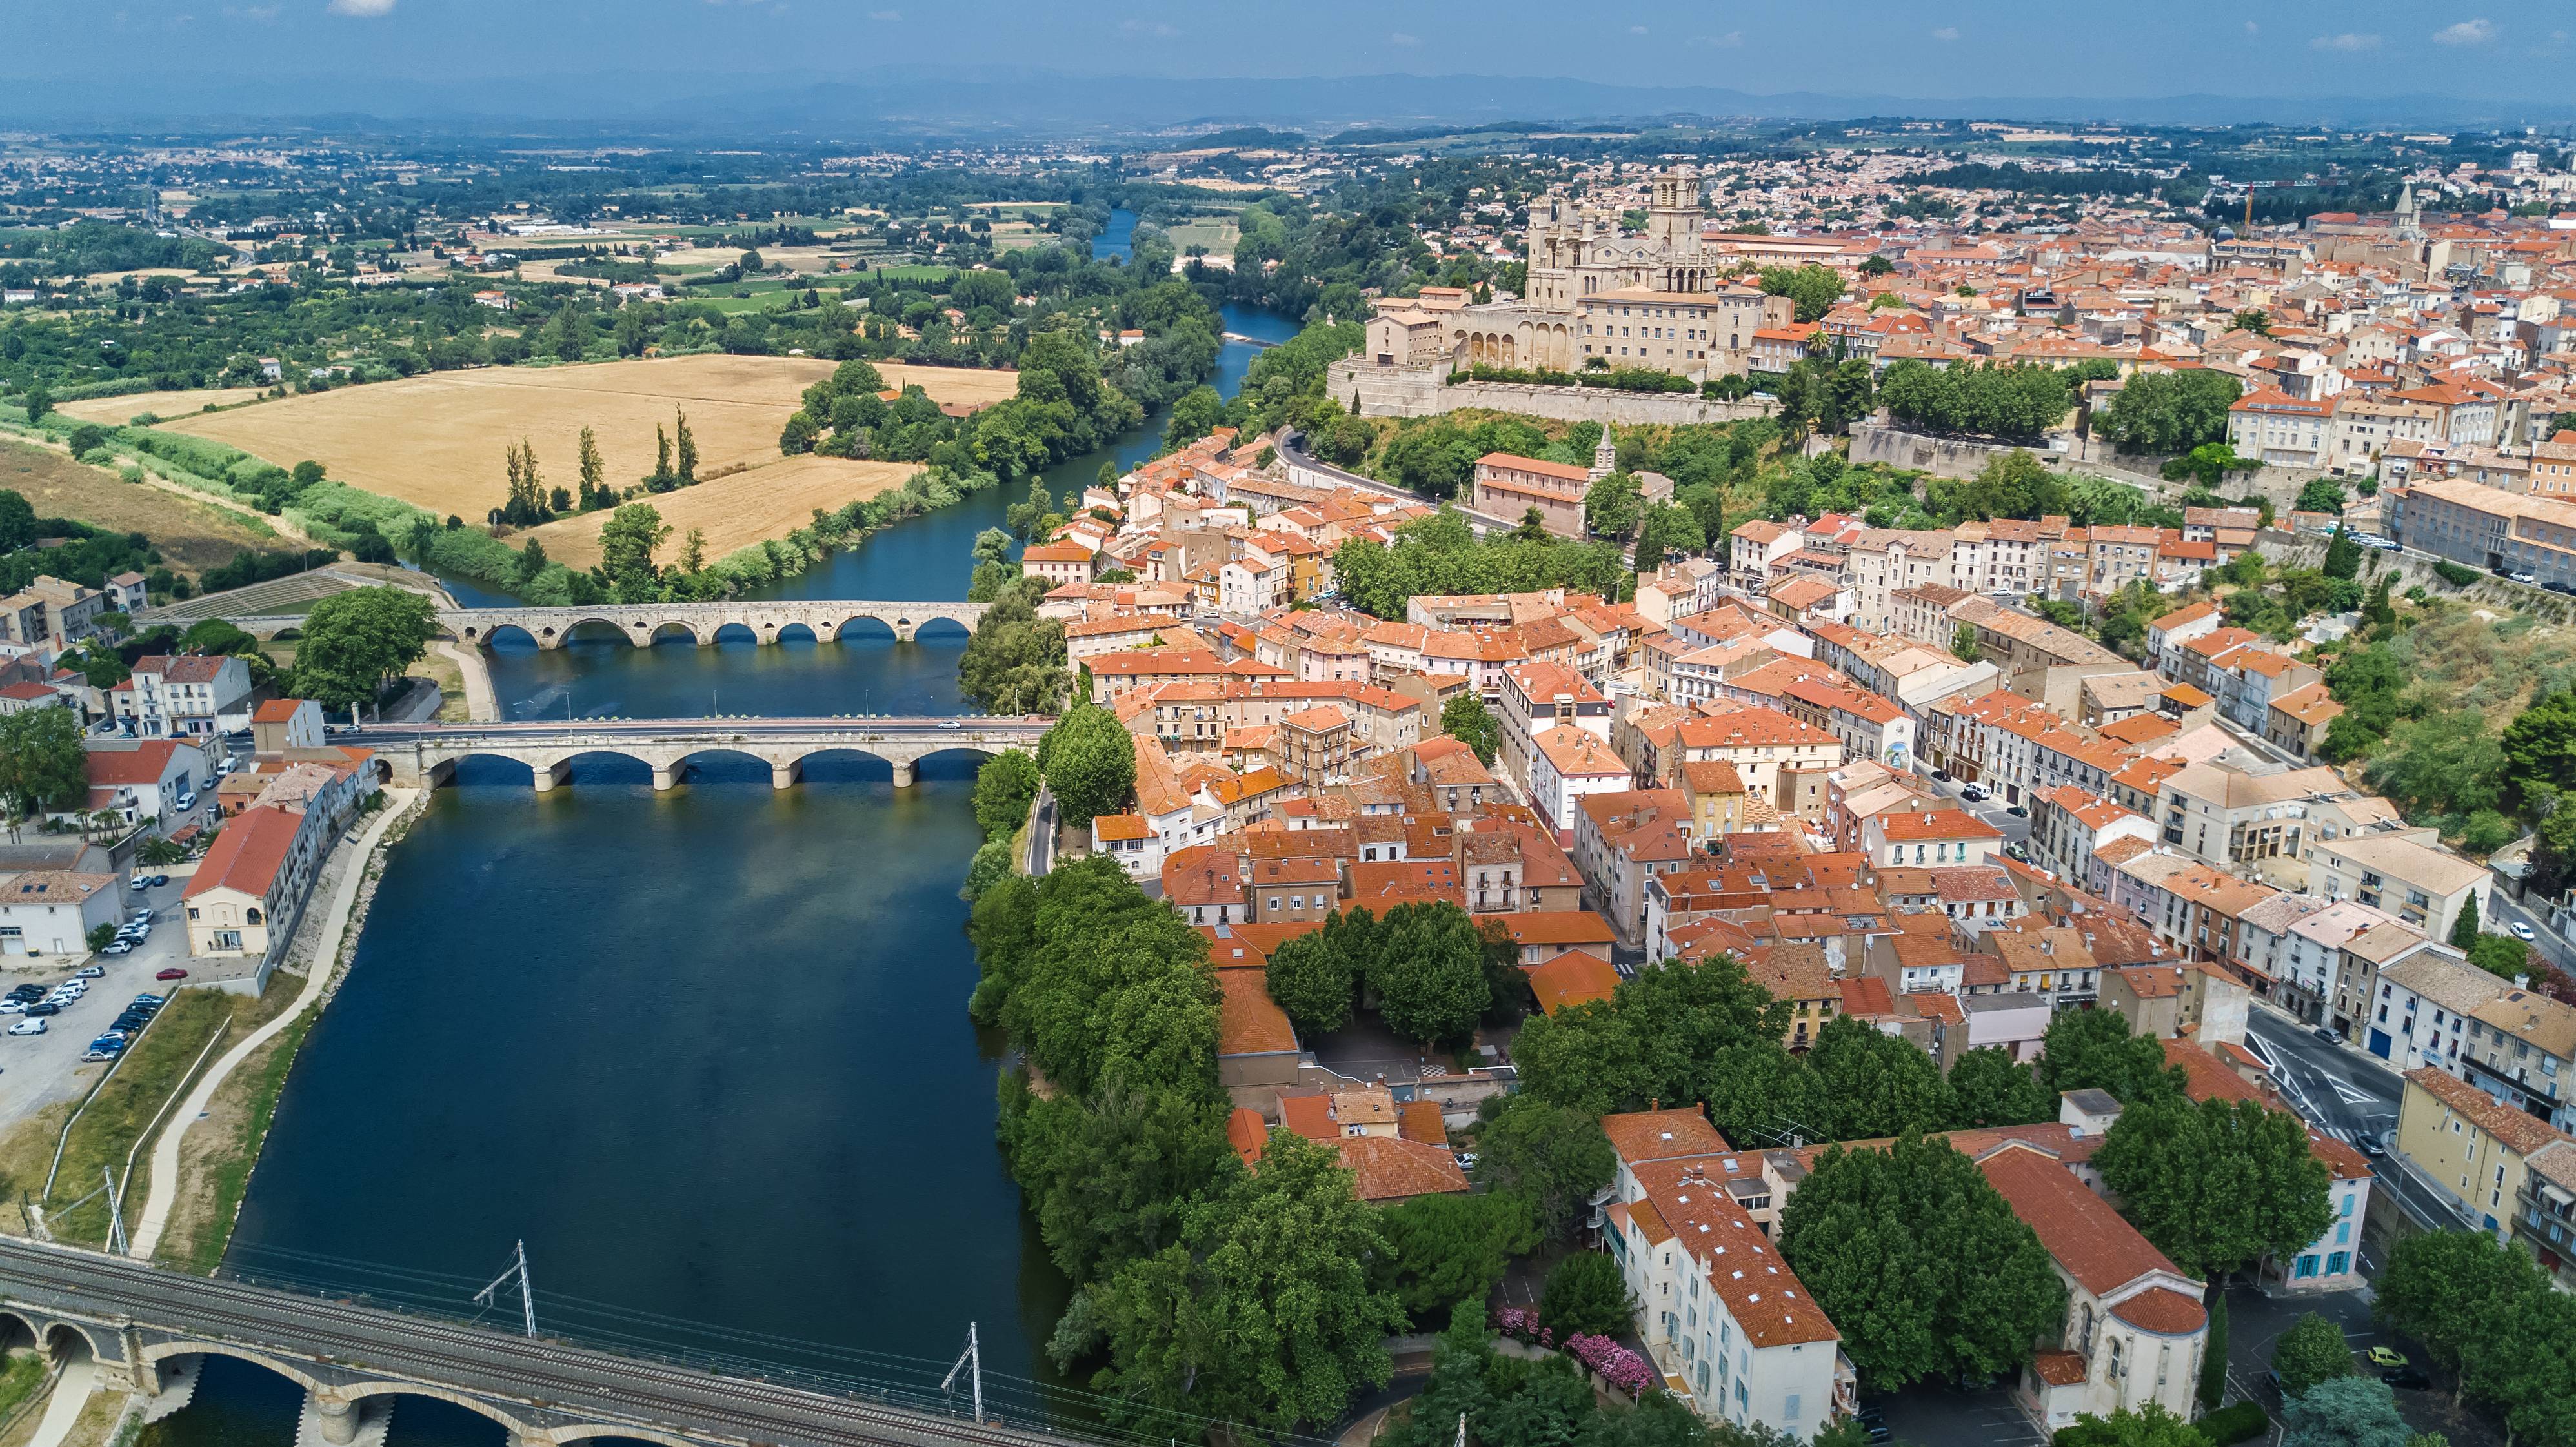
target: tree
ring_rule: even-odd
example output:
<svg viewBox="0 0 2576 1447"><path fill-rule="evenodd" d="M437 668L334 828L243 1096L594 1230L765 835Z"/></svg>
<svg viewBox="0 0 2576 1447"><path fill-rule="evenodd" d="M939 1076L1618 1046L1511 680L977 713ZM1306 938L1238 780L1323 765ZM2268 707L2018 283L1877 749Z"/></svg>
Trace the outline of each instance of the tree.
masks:
<svg viewBox="0 0 2576 1447"><path fill-rule="evenodd" d="M2322 1381L2355 1374L2353 1353L2341 1327L2316 1312L2304 1313L2276 1340L2270 1360L2284 1398L2297 1398Z"/></svg>
<svg viewBox="0 0 2576 1447"><path fill-rule="evenodd" d="M2411 1433L2396 1407L2392 1389L2380 1380L2355 1375L2322 1382L2304 1394L2290 1397L2284 1405L2282 1447L2407 1447Z"/></svg>
<svg viewBox="0 0 2576 1447"><path fill-rule="evenodd" d="M1404 1313L1395 1295L1370 1285L1365 1263L1387 1252L1372 1209L1358 1201L1333 1149L1275 1130L1257 1172L1234 1174L1219 1192L1188 1209L1179 1242L1124 1267L1098 1291L1095 1308L1112 1359L1092 1383L1111 1418L1136 1423L1166 1412L1236 1421L1274 1430L1333 1421L1356 1391L1385 1385L1393 1369L1382 1339L1403 1327Z"/></svg>
<svg viewBox="0 0 2576 1447"><path fill-rule="evenodd" d="M2213 1294L2209 1306L2209 1327L2203 1350L2203 1361L2196 1392L2198 1404L2203 1412L2213 1411L2223 1405L2227 1389L2228 1343L2230 1328L2228 1303L2224 1290Z"/></svg>
<svg viewBox="0 0 2576 1447"><path fill-rule="evenodd" d="M1625 471L1614 471L1591 483L1586 495L1585 510L1587 528L1596 535L1613 540L1624 540L1635 530L1643 515L1643 504L1639 481L1634 475Z"/></svg>
<svg viewBox="0 0 2576 1447"><path fill-rule="evenodd" d="M694 576L704 571L707 539L703 528L691 527L683 538L683 550L677 562L678 571L685 576Z"/></svg>
<svg viewBox="0 0 2576 1447"><path fill-rule="evenodd" d="M22 404L28 421L32 423L41 419L53 409L53 400L50 391L40 382L28 386L22 395Z"/></svg>
<svg viewBox="0 0 2576 1447"><path fill-rule="evenodd" d="M1612 1182L1618 1158L1594 1115L1553 1105L1523 1092L1488 1098L1489 1111L1477 1135L1475 1179L1492 1191L1520 1196L1532 1203L1538 1225L1550 1237L1565 1240L1582 1221L1591 1195Z"/></svg>
<svg viewBox="0 0 2576 1447"><path fill-rule="evenodd" d="M677 462L674 478L675 485L684 487L694 485L697 481L696 470L699 459L698 448L684 412L676 408L675 441Z"/></svg>
<svg viewBox="0 0 2576 1447"><path fill-rule="evenodd" d="M2043 1123L2058 1118L2059 1098L2040 1082L2033 1068L2015 1060L2006 1047L1985 1047L1961 1053L1949 1073L1949 1085L1955 1101L1954 1121L1959 1127L1973 1128Z"/></svg>
<svg viewBox="0 0 2576 1447"><path fill-rule="evenodd" d="M2161 1044L2151 1037L2131 1036L2128 1020L2114 1010L2060 1010L2053 1015L2045 1037L2038 1071L2043 1084L2053 1095L2085 1088L2102 1088L2126 1106L2135 1106L2157 1097L2182 1094L2184 1077L2179 1068L2167 1066Z"/></svg>
<svg viewBox="0 0 2576 1447"><path fill-rule="evenodd" d="M1367 962L1368 984L1379 997L1381 1014L1389 1029L1402 1038L1428 1045L1462 1044L1472 1037L1477 1022L1491 1002L1482 937L1470 915L1452 903L1396 905L1380 920L1376 942Z"/></svg>
<svg viewBox="0 0 2576 1447"><path fill-rule="evenodd" d="M1070 823L1086 826L1095 816L1121 810L1133 795L1135 782L1135 742L1113 712L1097 705L1080 705L1067 712L1042 736L1036 757L1048 785Z"/></svg>
<svg viewBox="0 0 2576 1447"><path fill-rule="evenodd" d="M1841 301L1845 290L1844 278L1831 267L1809 264L1798 268L1776 267L1762 268L1757 280L1762 290L1769 295L1790 297L1795 306L1795 318L1800 324L1819 320Z"/></svg>
<svg viewBox="0 0 2576 1447"><path fill-rule="evenodd" d="M2311 1150L2304 1125L2295 1116L2254 1101L2209 1100L2196 1103L2176 1095L2158 1095L2126 1106L2094 1155L2094 1164L2142 1233L2186 1271L2205 1278L2235 1271L2267 1255L2287 1259L2321 1236L2334 1220L2327 1170Z"/></svg>
<svg viewBox="0 0 2576 1447"><path fill-rule="evenodd" d="M1930 1376L1988 1375L2025 1363L2035 1340L2061 1325L2066 1295L2046 1250L1971 1160L1940 1139L1909 1132L1885 1148L1830 1148L1815 1164L1783 1211L1778 1248L1828 1316L1844 1330L1844 1346L1868 1391L1887 1390Z"/></svg>
<svg viewBox="0 0 2576 1447"><path fill-rule="evenodd" d="M1212 386L1202 384L1183 394L1172 404L1162 442L1166 450L1178 450L1189 443L1208 434L1223 422L1225 403Z"/></svg>
<svg viewBox="0 0 2576 1447"><path fill-rule="evenodd" d="M2498 1333L2512 1328L2519 1304L2551 1290L2547 1274L2525 1250L2478 1229L2429 1231L2404 1238L2395 1245L2374 1287L2373 1318L2381 1327L2420 1341L2436 1366L2455 1374L2455 1396L2465 1394L2469 1384L2467 1365L2472 1359L2514 1349Z"/></svg>
<svg viewBox="0 0 2576 1447"><path fill-rule="evenodd" d="M1378 1224L1390 1251L1378 1260L1377 1286L1392 1293L1417 1326L1465 1302L1481 1303L1502 1276L1510 1260L1533 1249L1541 1237L1529 1201L1512 1194L1439 1194L1414 1198L1379 1211Z"/></svg>
<svg viewBox="0 0 2576 1447"><path fill-rule="evenodd" d="M2576 788L2576 690L2561 689L2543 694L2522 710L2503 731L2499 742L2504 757L2503 788L2504 806L2529 818L2545 815L2562 794Z"/></svg>
<svg viewBox="0 0 2576 1447"><path fill-rule="evenodd" d="M984 711L997 714L1047 713L1059 708L1071 684L1062 622L1037 616L1031 597L1042 594L1043 584L1023 578L1017 584L995 592L958 663L960 691Z"/></svg>
<svg viewBox="0 0 2576 1447"><path fill-rule="evenodd" d="M652 556L675 530L663 522L659 510L647 503L630 503L617 506L599 532L603 560L595 570L603 586L612 590L621 601L652 601L660 598L661 573Z"/></svg>
<svg viewBox="0 0 2576 1447"><path fill-rule="evenodd" d="M2232 329L2242 330L2266 337L2271 335L2269 314L2257 308L2243 308L2234 313L2229 324Z"/></svg>
<svg viewBox="0 0 2576 1447"><path fill-rule="evenodd" d="M322 599L311 608L297 652L293 679L298 692L329 708L347 708L374 700L385 685L422 657L439 627L433 605L426 595L403 588L381 586L348 590Z"/></svg>
<svg viewBox="0 0 2576 1447"><path fill-rule="evenodd" d="M584 426L579 435L577 466L579 491L576 499L579 510L586 511L612 504L615 498L604 482L604 463L593 430Z"/></svg>
<svg viewBox="0 0 2576 1447"><path fill-rule="evenodd" d="M1827 1114L1810 1124L1834 1140L1871 1139L1945 1128L1957 1113L1956 1099L1940 1068L1923 1048L1900 1036L1887 1034L1848 1014L1825 1024L1805 1060Z"/></svg>
<svg viewBox="0 0 2576 1447"><path fill-rule="evenodd" d="M2074 1424L2057 1432L2052 1447L2208 1447L2208 1439L2193 1424L2155 1401L2147 1401L2134 1408L2123 1408L2106 1417L2080 1412Z"/></svg>
<svg viewBox="0 0 2576 1447"><path fill-rule="evenodd" d="M0 552L13 551L34 542L38 534L36 517L31 505L23 495L13 490L0 489Z"/></svg>
<svg viewBox="0 0 2576 1447"><path fill-rule="evenodd" d="M2294 510L2299 511L2340 515L2346 504L2346 495L2341 485L2330 478L2318 477L2304 484L2293 505Z"/></svg>
<svg viewBox="0 0 2576 1447"><path fill-rule="evenodd" d="M13 820L24 820L49 810L68 809L84 801L87 795L86 759L79 722L69 708L40 706L0 717L0 802L5 802Z"/></svg>
<svg viewBox="0 0 2576 1447"><path fill-rule="evenodd" d="M1599 1252L1578 1251L1560 1260L1547 1276L1540 1307L1540 1321L1562 1338L1579 1333L1617 1337L1636 1331L1638 1307L1617 1263Z"/></svg>
<svg viewBox="0 0 2576 1447"><path fill-rule="evenodd" d="M2360 546L2350 538L2339 523L2330 540L2321 570L2325 577L2331 579L2350 579L2357 576L2361 559Z"/></svg>
<svg viewBox="0 0 2576 1447"><path fill-rule="evenodd" d="M1741 1140L1772 1134L1807 1110L1812 1092L1784 1045L1790 1008L1750 981L1736 959L1721 953L1702 961L1670 960L1644 966L1618 986L1611 999L1526 1019L1515 1038L1513 1052L1526 1091L1542 1100L1595 1114L1641 1109L1654 1099L1705 1101L1713 1124L1730 1139Z"/></svg>
<svg viewBox="0 0 2576 1447"><path fill-rule="evenodd" d="M1035 759L1025 751L1010 748L988 758L978 770L973 798L976 819L986 839L1008 839L1028 820L1030 807L1040 786L1040 773Z"/></svg>
<svg viewBox="0 0 2576 1447"><path fill-rule="evenodd" d="M2481 933L2476 894L2472 893L2464 899L2449 935L2449 943L2465 952L2475 944Z"/></svg>
<svg viewBox="0 0 2576 1447"><path fill-rule="evenodd" d="M2213 368L2195 368L2165 373L2143 373L2130 377L2096 419L2095 432L2125 452L2186 453L2203 444L2226 440L2228 411L2241 392L2241 383L2230 374Z"/></svg>
<svg viewBox="0 0 2576 1447"><path fill-rule="evenodd" d="M1023 1089L1013 1094L1003 1127L1004 1149L1058 1267L1077 1281L1090 1281L1125 1262L1159 1251L1178 1239L1183 1212L1192 1199L1239 1169L1224 1129L1230 1102L1212 1089L1150 1089L1118 1079L1086 1101L1066 1093L1043 1099Z"/></svg>
<svg viewBox="0 0 2576 1447"><path fill-rule="evenodd" d="M646 478L646 485L649 491L657 493L670 491L676 483L672 465L672 451L670 439L666 431L657 422L656 427L656 442L657 458L654 471Z"/></svg>
<svg viewBox="0 0 2576 1447"><path fill-rule="evenodd" d="M1977 631L1974 623L1962 622L1955 629L1951 647L1954 655L1963 661L1973 663L1979 660L1980 654Z"/></svg>
<svg viewBox="0 0 2576 1447"><path fill-rule="evenodd" d="M1479 693L1473 689L1463 689L1441 706L1441 731L1471 748L1481 764L1490 767L1498 753L1501 740L1498 724Z"/></svg>
<svg viewBox="0 0 2576 1447"><path fill-rule="evenodd" d="M1282 941L1272 953L1265 969L1265 987L1301 1036L1326 1034L1342 1029L1349 1021L1365 967L1376 945L1377 923L1366 908L1357 908L1327 916L1320 929Z"/></svg>

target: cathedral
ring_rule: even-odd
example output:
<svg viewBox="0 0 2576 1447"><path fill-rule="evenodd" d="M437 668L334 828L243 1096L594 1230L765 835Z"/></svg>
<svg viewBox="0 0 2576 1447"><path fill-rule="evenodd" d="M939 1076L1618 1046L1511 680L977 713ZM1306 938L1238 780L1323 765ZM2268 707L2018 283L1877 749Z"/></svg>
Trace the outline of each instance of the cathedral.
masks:
<svg viewBox="0 0 2576 1447"><path fill-rule="evenodd" d="M1526 240L1526 295L1514 300L1472 305L1455 290L1427 288L1419 299L1389 299L1369 325L1366 360L1378 366L1578 371L1598 357L1612 368L1652 368L1700 380L1747 371L1755 331L1791 320L1790 304L1725 276L1725 257L1702 249L1699 175L1682 167L1653 176L1645 229L1627 232L1616 207L1550 195L1532 202Z"/></svg>

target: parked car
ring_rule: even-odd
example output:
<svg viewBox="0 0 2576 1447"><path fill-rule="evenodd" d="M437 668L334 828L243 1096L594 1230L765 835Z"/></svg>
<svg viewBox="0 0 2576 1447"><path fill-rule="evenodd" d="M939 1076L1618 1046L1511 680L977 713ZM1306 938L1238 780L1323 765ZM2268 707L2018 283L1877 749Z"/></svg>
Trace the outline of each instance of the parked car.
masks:
<svg viewBox="0 0 2576 1447"><path fill-rule="evenodd" d="M1988 791L1982 786L1975 784L1968 784L1961 788L1960 795L1962 799L1974 802L1983 800L1988 797Z"/></svg>
<svg viewBox="0 0 2576 1447"><path fill-rule="evenodd" d="M0 999L0 1014L14 1015L23 1013L29 1003L21 998Z"/></svg>
<svg viewBox="0 0 2576 1447"><path fill-rule="evenodd" d="M1884 1413L1878 1407L1862 1406L1853 1413L1854 1420L1862 1427L1867 1441L1874 1446L1892 1441L1894 1435L1885 1420Z"/></svg>
<svg viewBox="0 0 2576 1447"><path fill-rule="evenodd" d="M156 972L155 979L162 981L174 981L188 978L189 973L185 968L172 967Z"/></svg>
<svg viewBox="0 0 2576 1447"><path fill-rule="evenodd" d="M164 997L159 995L146 992L138 994L134 999L135 1004L148 1004L156 1007L164 1002Z"/></svg>
<svg viewBox="0 0 2576 1447"><path fill-rule="evenodd" d="M2387 1147L2381 1132L2363 1132L2355 1137L2355 1143L2366 1157L2377 1158L2386 1155Z"/></svg>
<svg viewBox="0 0 2576 1447"><path fill-rule="evenodd" d="M157 873L151 877L151 883L153 887L161 887L170 884L170 875Z"/></svg>
<svg viewBox="0 0 2576 1447"><path fill-rule="evenodd" d="M2319 1026L2312 1029L2311 1034L2322 1042L2332 1045L2340 1045L2342 1041L2340 1036L2331 1028Z"/></svg>
<svg viewBox="0 0 2576 1447"><path fill-rule="evenodd" d="M2536 575L2526 572L2515 572L2507 575L2511 581L2528 585L2537 584L2539 580Z"/></svg>
<svg viewBox="0 0 2576 1447"><path fill-rule="evenodd" d="M123 937L119 937L101 951L102 955L121 956L132 952L136 945L136 941Z"/></svg>
<svg viewBox="0 0 2576 1447"><path fill-rule="evenodd" d="M105 971L102 966L89 965L76 972L74 978L79 979L94 979L103 978Z"/></svg>
<svg viewBox="0 0 2576 1447"><path fill-rule="evenodd" d="M119 1058L122 1052L121 1047L113 1050L92 1048L84 1052L81 1058L84 1062L93 1063L109 1062Z"/></svg>
<svg viewBox="0 0 2576 1447"><path fill-rule="evenodd" d="M2009 816L2017 818L2028 818L2028 809L2023 806L2015 805L2007 808L2006 812Z"/></svg>
<svg viewBox="0 0 2576 1447"><path fill-rule="evenodd" d="M197 798L196 792L190 791L181 794L176 802L179 810L185 811L193 808Z"/></svg>
<svg viewBox="0 0 2576 1447"><path fill-rule="evenodd" d="M136 911L132 918L131 923L148 926L156 919L156 912L152 909L147 907Z"/></svg>
<svg viewBox="0 0 2576 1447"><path fill-rule="evenodd" d="M7 1034L14 1036L32 1036L47 1033L48 1027L44 1019L38 1018L29 1018L15 1022L8 1027Z"/></svg>
<svg viewBox="0 0 2576 1447"><path fill-rule="evenodd" d="M2403 1368L2410 1364L2405 1354L2385 1345L2373 1345L2366 1350L2365 1356L2370 1365L2383 1370Z"/></svg>
<svg viewBox="0 0 2576 1447"><path fill-rule="evenodd" d="M2518 921L2510 924L2509 928L2512 934L2517 938L2527 942L2535 940L2536 932L2530 924Z"/></svg>
<svg viewBox="0 0 2576 1447"><path fill-rule="evenodd" d="M2412 1366L2386 1371L2381 1374L2381 1381L2393 1389L2424 1390L2430 1387L2429 1376L2421 1369Z"/></svg>
<svg viewBox="0 0 2576 1447"><path fill-rule="evenodd" d="M151 886L150 879L145 876L135 876L130 883L130 890L138 894L148 890Z"/></svg>
<svg viewBox="0 0 2576 1447"><path fill-rule="evenodd" d="M39 998L46 992L45 987L32 983L23 983L7 991L7 998L23 1001Z"/></svg>
<svg viewBox="0 0 2576 1447"><path fill-rule="evenodd" d="M1949 782L1952 776L1944 769L1936 768L1930 772L1930 777L1936 781Z"/></svg>

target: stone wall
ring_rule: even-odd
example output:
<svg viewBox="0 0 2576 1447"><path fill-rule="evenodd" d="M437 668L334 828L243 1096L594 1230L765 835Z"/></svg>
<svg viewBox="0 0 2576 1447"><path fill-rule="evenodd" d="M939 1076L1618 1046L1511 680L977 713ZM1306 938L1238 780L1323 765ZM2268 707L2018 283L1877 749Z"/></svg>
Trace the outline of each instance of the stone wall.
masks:
<svg viewBox="0 0 2576 1447"><path fill-rule="evenodd" d="M1875 463L1956 478L1974 477L1995 459L2015 451L2027 451L2052 468L2069 466L2066 453L2052 451L2044 444L2035 447L1970 439L1937 437L1878 422L1856 422L1850 429L1849 461L1854 464Z"/></svg>
<svg viewBox="0 0 2576 1447"><path fill-rule="evenodd" d="M1758 401L1721 402L1690 393L1638 393L1599 388L1488 382L1448 384L1439 368L1382 368L1346 358L1328 368L1328 396L1363 416L1426 417L1466 408L1480 408L1565 421L1591 421L1621 425L1652 424L1675 425L1722 423L1770 414L1770 404Z"/></svg>

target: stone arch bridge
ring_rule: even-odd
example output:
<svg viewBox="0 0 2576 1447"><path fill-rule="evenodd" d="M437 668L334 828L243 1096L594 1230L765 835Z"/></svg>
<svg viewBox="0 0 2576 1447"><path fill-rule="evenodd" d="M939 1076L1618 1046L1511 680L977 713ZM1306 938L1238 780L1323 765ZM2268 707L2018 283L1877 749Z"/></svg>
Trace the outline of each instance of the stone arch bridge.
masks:
<svg viewBox="0 0 2576 1447"><path fill-rule="evenodd" d="M684 636L700 646L712 645L725 627L742 627L761 645L776 643L788 629L803 628L818 642L833 642L882 624L900 641L911 641L924 624L945 620L971 632L989 604L963 601L919 601L815 600L781 601L732 600L715 602L567 607L524 606L440 609L437 617L457 640L475 646L487 646L498 631L516 628L543 649L559 649L576 629L592 623L614 629L640 648L666 636ZM233 618L234 625L267 638L306 623L302 615L258 615Z"/></svg>
<svg viewBox="0 0 2576 1447"><path fill-rule="evenodd" d="M434 787L450 781L457 763L473 756L503 757L530 766L537 791L549 791L566 781L575 758L602 753L632 758L650 766L657 791L677 786L695 756L717 753L741 754L769 763L775 788L795 785L804 760L817 754L854 751L889 761L897 787L911 786L919 759L952 749L990 754L1013 747L1031 750L1053 721L1051 717L851 717L831 718L584 719L510 723L374 726L345 740L373 748L395 784Z"/></svg>
<svg viewBox="0 0 2576 1447"><path fill-rule="evenodd" d="M149 1421L186 1407L204 1357L218 1355L252 1362L297 1383L307 1394L298 1440L302 1447L371 1447L382 1442L396 1397L436 1396L500 1423L513 1447L556 1447L602 1436L680 1447L1069 1447L1066 1437L906 1403L647 1359L257 1285L198 1277L91 1251L0 1236L0 1325L26 1328L40 1345L90 1356L98 1388L139 1394Z"/></svg>

